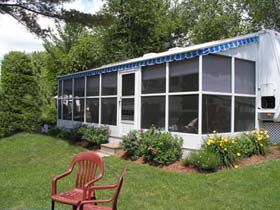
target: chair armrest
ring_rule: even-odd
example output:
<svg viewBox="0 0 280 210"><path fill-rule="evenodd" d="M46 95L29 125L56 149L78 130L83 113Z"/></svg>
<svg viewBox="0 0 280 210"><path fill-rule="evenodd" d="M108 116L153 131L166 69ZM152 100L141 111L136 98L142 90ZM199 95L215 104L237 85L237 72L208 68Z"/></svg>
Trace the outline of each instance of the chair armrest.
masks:
<svg viewBox="0 0 280 210"><path fill-rule="evenodd" d="M69 170L63 173L52 178L52 195L56 194L57 192L57 187L56 185L58 180L64 177L69 175L69 173L70 175L72 171L71 167Z"/></svg>
<svg viewBox="0 0 280 210"><path fill-rule="evenodd" d="M117 187L117 184L113 184L115 185L107 185L93 186L90 187L89 190L100 190L113 189Z"/></svg>
<svg viewBox="0 0 280 210"><path fill-rule="evenodd" d="M99 180L104 176L100 175L96 178L91 180L85 184L84 183L83 192L83 200L85 200L87 196L87 193L89 189L89 186L95 182Z"/></svg>
<svg viewBox="0 0 280 210"><path fill-rule="evenodd" d="M104 203L111 203L112 201L112 199L108 199L104 200L84 200L79 203L81 204L79 204L77 209L79 210L83 210L83 205L88 204Z"/></svg>

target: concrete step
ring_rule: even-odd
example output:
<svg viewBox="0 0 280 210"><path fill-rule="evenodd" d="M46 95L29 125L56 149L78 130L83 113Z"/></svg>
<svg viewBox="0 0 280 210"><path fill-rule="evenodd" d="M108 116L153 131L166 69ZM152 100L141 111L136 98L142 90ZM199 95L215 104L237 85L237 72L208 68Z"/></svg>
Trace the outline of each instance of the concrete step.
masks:
<svg viewBox="0 0 280 210"><path fill-rule="evenodd" d="M118 143L108 143L106 144L101 144L101 148L100 150L101 152L109 155L113 155L117 153L120 149L120 147Z"/></svg>
<svg viewBox="0 0 280 210"><path fill-rule="evenodd" d="M109 140L108 138L109 143L116 144L121 144L119 143L123 140L122 139L121 137L113 136L109 136Z"/></svg>

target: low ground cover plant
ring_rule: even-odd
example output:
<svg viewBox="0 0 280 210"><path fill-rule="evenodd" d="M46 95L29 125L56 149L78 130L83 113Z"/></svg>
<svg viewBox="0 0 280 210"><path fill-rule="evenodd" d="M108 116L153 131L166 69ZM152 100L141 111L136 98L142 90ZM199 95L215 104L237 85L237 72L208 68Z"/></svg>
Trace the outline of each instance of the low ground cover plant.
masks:
<svg viewBox="0 0 280 210"><path fill-rule="evenodd" d="M109 132L108 128L106 126L96 127L88 127L84 125L80 124L70 129L66 129L62 128L54 127L49 130L49 135L59 138L62 138L67 140L73 143L75 143L79 142L83 140L87 141L89 144L89 146L100 146L100 144L106 143L108 142Z"/></svg>
<svg viewBox="0 0 280 210"><path fill-rule="evenodd" d="M89 142L89 144L94 145L100 146L100 145L108 142L109 132L108 127L104 126L100 126L102 127L83 127L79 128L78 132L81 134L81 139Z"/></svg>
<svg viewBox="0 0 280 210"><path fill-rule="evenodd" d="M209 152L203 155L210 155L212 153L218 156L220 160L222 166L231 167L236 167L236 162L241 159L249 157L253 155L265 155L269 152L270 144L269 136L267 131L263 129L259 130L255 130L248 132L242 134L236 137L232 138L225 136L219 135L215 131L213 135L208 136L205 142L202 147L203 151L204 150ZM184 160L185 164L190 162L190 158L195 159L195 154L188 159ZM191 160L191 164L196 167L195 160Z"/></svg>
<svg viewBox="0 0 280 210"><path fill-rule="evenodd" d="M184 159L183 160L184 165L186 166L190 166L190 165L196 168L201 171L211 171L209 172L215 171L219 168L221 164L220 157L216 154L212 152L205 150L201 150L199 151L193 151Z"/></svg>
<svg viewBox="0 0 280 210"><path fill-rule="evenodd" d="M153 127L146 131L141 130L139 131L132 131L127 135L123 137L121 145L122 149L127 153L125 155L127 159L135 160L143 156L144 161L149 163L153 165L168 165L175 162L181 158L182 154L182 138L175 136L168 132L163 132Z"/></svg>

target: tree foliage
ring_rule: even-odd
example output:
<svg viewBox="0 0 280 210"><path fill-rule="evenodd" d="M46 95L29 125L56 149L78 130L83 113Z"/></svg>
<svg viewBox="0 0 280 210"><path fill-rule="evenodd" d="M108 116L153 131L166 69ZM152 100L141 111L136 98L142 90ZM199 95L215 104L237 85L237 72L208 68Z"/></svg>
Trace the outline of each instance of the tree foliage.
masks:
<svg viewBox="0 0 280 210"><path fill-rule="evenodd" d="M4 136L12 134L19 131L35 131L38 127L40 118L41 110L40 111L41 101L39 95L39 86L36 77L36 73L33 67L30 56L26 55L25 53L19 52L11 52L5 56L2 65L1 85L0 116L0 136Z"/></svg>
<svg viewBox="0 0 280 210"><path fill-rule="evenodd" d="M280 30L280 0L240 0L239 2L243 7L251 27L252 32L253 31L258 31L264 28L271 29L278 31Z"/></svg>
<svg viewBox="0 0 280 210"><path fill-rule="evenodd" d="M56 89L57 85L57 76L61 75L89 69L100 66L100 65L104 64L106 57L103 53L103 46L101 36L98 32L91 31L82 26L78 24L67 24L63 27L59 25L57 27L58 35L52 35L50 39L45 41L44 45L46 50L46 55L45 66L47 70L47 77L51 85L53 94L55 94Z"/></svg>
<svg viewBox="0 0 280 210"><path fill-rule="evenodd" d="M141 56L146 53L151 52L159 52L165 50L173 45L173 32L177 31L178 24L175 23L178 19L174 16L179 15L175 13L170 13L171 9L171 1L167 0L141 0L137 1L131 0L109 0L103 12L105 14L112 17L112 23L109 28L108 27L104 34L105 44L105 49L111 61L117 61L129 58Z"/></svg>
<svg viewBox="0 0 280 210"><path fill-rule="evenodd" d="M247 32L246 23L243 17L243 9L241 5L237 1L233 0L190 0L182 2L182 6L184 11L183 14L185 22L183 24L188 26L189 30L190 41L195 44L200 43L226 38L242 34Z"/></svg>
<svg viewBox="0 0 280 210"><path fill-rule="evenodd" d="M110 21L107 17L98 15L94 15L80 12L80 11L72 9L70 10L66 10L63 8L63 4L68 3L74 0L46 0L42 1L36 0L24 0L20 1L8 0L0 0L0 14L6 14L16 19L17 21L25 26L32 32L40 36L45 36L49 29L42 29L38 21L38 17L42 16L55 19L56 20L63 20L66 22L79 23L88 26L107 25Z"/></svg>

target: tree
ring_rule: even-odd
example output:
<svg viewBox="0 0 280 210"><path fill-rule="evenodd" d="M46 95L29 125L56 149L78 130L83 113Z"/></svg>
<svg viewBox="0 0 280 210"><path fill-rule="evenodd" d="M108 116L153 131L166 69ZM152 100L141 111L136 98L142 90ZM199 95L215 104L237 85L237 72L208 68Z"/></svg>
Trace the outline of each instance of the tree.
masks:
<svg viewBox="0 0 280 210"><path fill-rule="evenodd" d="M100 66L105 63L106 56L104 52L102 36L97 30L97 32L89 30L82 26L78 24L67 24L64 26L57 25L58 35L52 35L49 40L45 40L44 46L46 50L45 66L47 70L47 74L48 82L50 82L51 91L54 95L56 94L57 80L57 76L89 69Z"/></svg>
<svg viewBox="0 0 280 210"><path fill-rule="evenodd" d="M73 9L69 10L65 10L62 4L71 2L74 0L46 0L42 1L36 0L24 0L20 1L6 0L0 0L0 14L5 14L9 15L17 20L18 22L22 24L32 32L40 36L45 36L49 29L42 29L38 22L38 17L42 16L55 19L56 20L63 20L66 22L79 23L84 25L91 26L105 25L111 22L106 16L87 14Z"/></svg>
<svg viewBox="0 0 280 210"><path fill-rule="evenodd" d="M245 19L244 14L244 9L241 5L241 2L234 0L186 0L182 2L184 21L183 25L185 25L189 30L188 34L190 38L191 43L194 44L206 42L231 37L248 32L247 28L248 26Z"/></svg>
<svg viewBox="0 0 280 210"><path fill-rule="evenodd" d="M109 0L102 14L112 17L112 23L108 29L104 31L104 46L107 53L108 51L108 60L112 62L140 56L149 52L161 52L173 46L173 37L172 35L174 31L176 32L178 24L174 24L177 18L171 15L170 16L171 1L167 0L141 0L137 1L131 0ZM176 16L176 13L172 14Z"/></svg>
<svg viewBox="0 0 280 210"><path fill-rule="evenodd" d="M251 26L251 31L258 31L264 28L271 29L279 31L280 29L280 0L257 0L259 1L251 0L240 0L240 2L239 2L243 7L243 8L246 13L247 17L250 22Z"/></svg>
<svg viewBox="0 0 280 210"><path fill-rule="evenodd" d="M0 99L0 137L5 136L21 131L34 131L38 128L41 113L40 109L41 103L39 95L39 87L36 76L30 57L24 53L20 52L11 52L5 56L2 65L1 88Z"/></svg>

